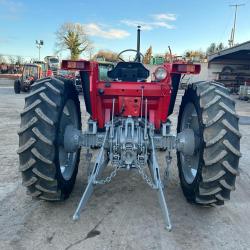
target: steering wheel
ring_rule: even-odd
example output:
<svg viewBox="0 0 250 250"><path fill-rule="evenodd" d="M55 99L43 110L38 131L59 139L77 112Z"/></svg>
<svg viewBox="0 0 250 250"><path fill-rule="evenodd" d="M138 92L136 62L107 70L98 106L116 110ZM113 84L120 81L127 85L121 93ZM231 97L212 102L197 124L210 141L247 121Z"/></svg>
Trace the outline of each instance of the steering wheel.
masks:
<svg viewBox="0 0 250 250"><path fill-rule="evenodd" d="M130 52L128 51L132 52L130 51L137 53L137 50L133 49L127 49L122 51L118 54L117 58L124 62L126 61L122 58L121 57L122 54L126 52ZM141 61L143 61L144 57L144 55L140 52L139 54L141 58ZM134 61L135 61L136 57L135 57Z"/></svg>

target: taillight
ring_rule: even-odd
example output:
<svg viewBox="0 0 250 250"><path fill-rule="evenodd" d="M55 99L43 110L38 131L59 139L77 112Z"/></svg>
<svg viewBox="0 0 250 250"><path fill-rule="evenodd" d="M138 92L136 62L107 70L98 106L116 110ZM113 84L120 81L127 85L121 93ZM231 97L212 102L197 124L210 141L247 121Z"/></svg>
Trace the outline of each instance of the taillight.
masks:
<svg viewBox="0 0 250 250"><path fill-rule="evenodd" d="M50 68L49 70L48 68L47 73L48 78L49 76L53 76L53 72Z"/></svg>
<svg viewBox="0 0 250 250"><path fill-rule="evenodd" d="M188 72L192 73L195 72L195 65L185 64L187 65L183 64L185 65L178 65L178 71L183 72Z"/></svg>
<svg viewBox="0 0 250 250"><path fill-rule="evenodd" d="M181 64L175 63L177 64L173 64L172 71L173 73L188 74L199 74L200 72L200 65L198 64L184 64L186 63Z"/></svg>
<svg viewBox="0 0 250 250"><path fill-rule="evenodd" d="M63 60L62 63L62 69L69 70L84 70L85 68L85 61L75 61L67 60Z"/></svg>

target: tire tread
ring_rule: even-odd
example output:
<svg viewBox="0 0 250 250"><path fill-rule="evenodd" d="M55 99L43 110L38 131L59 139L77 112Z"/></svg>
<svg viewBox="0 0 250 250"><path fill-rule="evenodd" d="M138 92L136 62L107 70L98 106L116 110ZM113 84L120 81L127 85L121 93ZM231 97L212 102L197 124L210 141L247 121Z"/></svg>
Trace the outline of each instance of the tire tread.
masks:
<svg viewBox="0 0 250 250"><path fill-rule="evenodd" d="M228 89L216 82L204 82L200 83L195 83L189 86L183 97L178 120L178 125L181 118L181 111L184 108L185 102L188 102L191 92L197 98L197 102L200 106L201 120L201 124L203 132L203 139L204 143L203 154L203 158L201 164L200 176L197 180L195 188L190 191L185 183L185 180L181 173L181 164L178 159L179 176L180 175L182 189L188 201L207 206L223 205L225 201L229 200L230 196L230 192L235 190L235 180L237 175L239 175L238 166L241 155L240 150L240 140L241 136L238 125L238 116L235 111L235 101L230 97Z"/></svg>
<svg viewBox="0 0 250 250"><path fill-rule="evenodd" d="M78 99L78 95L73 85L70 81L64 82L56 78L48 77L49 78L40 79L31 86L31 93L26 96L25 101L25 107L21 114L21 124L18 132L19 138L19 148L17 151L20 161L19 170L22 174L22 183L27 189L27 194L36 198L49 201L55 201L62 200L68 197L75 183L75 176L73 179L71 186L66 190L63 185L59 183L57 171L58 165L55 159L56 143L56 128L58 125L59 113L62 108L64 98L69 98L69 93L74 100L79 111L79 118L80 116L80 104ZM80 150L78 151L77 166L78 168Z"/></svg>

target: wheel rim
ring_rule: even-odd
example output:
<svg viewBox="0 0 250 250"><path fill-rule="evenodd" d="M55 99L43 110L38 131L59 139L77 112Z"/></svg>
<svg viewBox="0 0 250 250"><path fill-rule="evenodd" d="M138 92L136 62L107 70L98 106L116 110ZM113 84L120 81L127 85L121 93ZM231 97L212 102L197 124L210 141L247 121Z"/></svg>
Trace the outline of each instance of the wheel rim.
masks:
<svg viewBox="0 0 250 250"><path fill-rule="evenodd" d="M185 107L183 112L181 121L180 132L181 132L186 129L192 129L194 133L195 137L195 150L193 155L186 155L182 152L180 152L180 158L183 175L185 179L188 184L191 184L197 176L200 158L200 129L198 117L198 114L195 107L193 103L188 103Z"/></svg>
<svg viewBox="0 0 250 250"><path fill-rule="evenodd" d="M72 152L70 153L65 151L63 140L65 130L68 125L73 125L74 127L79 129L79 122L77 110L76 106L73 100L69 99L66 103L63 109L60 121L59 130L59 158L60 170L62 175L65 180L69 180L72 176L77 162L76 163L77 157L77 152Z"/></svg>

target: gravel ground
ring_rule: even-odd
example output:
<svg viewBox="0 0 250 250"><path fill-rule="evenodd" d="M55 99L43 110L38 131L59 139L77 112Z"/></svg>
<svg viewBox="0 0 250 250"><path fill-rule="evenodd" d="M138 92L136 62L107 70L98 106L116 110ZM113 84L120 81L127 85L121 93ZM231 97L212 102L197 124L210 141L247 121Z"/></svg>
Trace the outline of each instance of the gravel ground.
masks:
<svg viewBox="0 0 250 250"><path fill-rule="evenodd" d="M242 116L240 129L243 136L241 143L241 149L243 156L240 162L240 175L237 180L236 191L231 194L231 201L222 207L210 208L202 208L187 203L181 191L177 171L175 155L173 159L169 183L165 193L171 214L173 228L173 232L167 232L164 228L163 220L155 191L151 190L143 181L136 172L119 172L111 184L96 188L95 192L78 222L72 222L72 215L77 205L86 184L86 165L84 161L84 149L82 153L78 176L74 190L68 201L53 203L34 200L27 196L25 188L21 184L21 178L18 169L18 157L16 153L18 142L17 131L20 123L19 114L23 107L25 94L15 95L12 87L0 85L0 113L1 117L0 132L0 249L14 249L18 250L31 249L116 249L206 249L250 249L250 171L249 167L250 135L250 103L237 100L237 111ZM176 124L176 118L182 92L179 93L176 108L172 118L174 131ZM165 167L164 153L158 153L160 166ZM82 113L83 119L87 117L86 113ZM110 173L108 168L103 175Z"/></svg>

